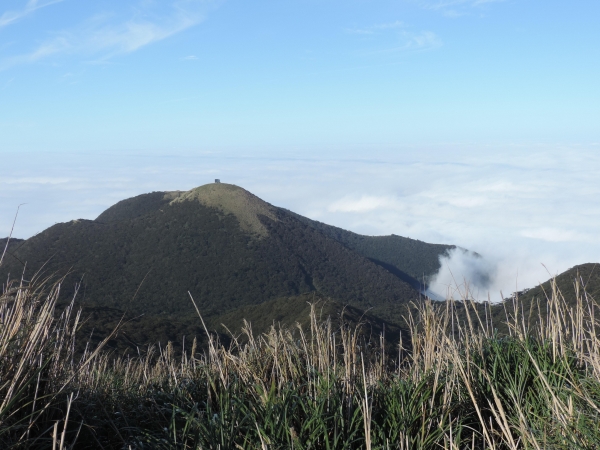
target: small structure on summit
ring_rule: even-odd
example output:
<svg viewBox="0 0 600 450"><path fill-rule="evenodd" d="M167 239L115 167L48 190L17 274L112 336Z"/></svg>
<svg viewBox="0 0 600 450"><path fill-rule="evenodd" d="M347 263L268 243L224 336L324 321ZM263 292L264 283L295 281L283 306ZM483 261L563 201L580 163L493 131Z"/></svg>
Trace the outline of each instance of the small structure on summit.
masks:
<svg viewBox="0 0 600 450"><path fill-rule="evenodd" d="M220 183L220 179L215 179L215 183Z"/></svg>

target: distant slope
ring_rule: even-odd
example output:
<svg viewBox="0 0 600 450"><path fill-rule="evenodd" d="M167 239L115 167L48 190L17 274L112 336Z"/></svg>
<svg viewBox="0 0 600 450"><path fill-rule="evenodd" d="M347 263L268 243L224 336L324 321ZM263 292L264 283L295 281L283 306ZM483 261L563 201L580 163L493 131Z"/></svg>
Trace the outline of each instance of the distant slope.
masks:
<svg viewBox="0 0 600 450"><path fill-rule="evenodd" d="M25 241L21 239L11 238L10 239L6 238L0 238L0 258L2 258L3 253L5 253L4 257L4 261L9 259L14 258L13 253L16 249L20 247ZM12 275L13 277L18 275L21 272L13 272ZM4 278L3 282L7 281ZM8 246L6 245L8 241Z"/></svg>
<svg viewBox="0 0 600 450"><path fill-rule="evenodd" d="M395 235L385 236L364 236L333 226L309 219L291 212L298 219L343 244L347 247L366 257L417 287L427 282L430 277L438 272L440 268L439 258L456 247L452 245L432 244L421 241Z"/></svg>
<svg viewBox="0 0 600 450"><path fill-rule="evenodd" d="M506 324L507 315L515 315L515 304L519 305L518 315L528 324L534 325L538 320L540 316L545 319L547 315L547 299L553 296L552 283L555 279L559 298L563 298L568 306L574 307L577 297L575 287L575 280L579 280L580 295L583 299L584 294L596 300L600 300L600 264L593 263L578 265L532 288L516 293L500 302L492 305L489 312L494 326L500 334L508 334L509 330ZM481 317L488 317L482 304L477 304ZM466 322L466 316L459 310L459 316ZM518 295L518 303L514 301L515 295Z"/></svg>
<svg viewBox="0 0 600 450"><path fill-rule="evenodd" d="M8 243L7 251L11 251L21 245L24 241L23 239L11 238L10 237L10 241ZM0 238L0 255L4 252L8 239L9 238Z"/></svg>
<svg viewBox="0 0 600 450"><path fill-rule="evenodd" d="M116 222L134 219L141 216L155 212L168 205L180 192L155 192L139 195L138 196L123 200L110 207L97 217L96 222L105 223Z"/></svg>
<svg viewBox="0 0 600 450"><path fill-rule="evenodd" d="M297 334L299 325L309 337L311 326L310 320L311 304L315 304L318 325L330 317L333 331L342 326L356 327L360 325L360 333L368 340L373 339L378 341L380 334L384 334L389 343L397 342L402 331L404 345L408 345L408 333L404 329L357 308L330 299L317 293L309 293L296 296L272 299L260 304L241 307L216 316L203 317L210 333L216 333L223 344L231 344L233 336L240 342L246 342L246 337L242 330L245 320L250 323L253 335L257 337L270 331L271 327L287 329ZM171 341L177 353L191 346L195 337L200 345L207 344L206 335L200 319L195 313L184 317L171 317L151 314L137 315L113 308L99 307L89 307L84 310L84 323L80 333L79 348L81 352L89 340L92 345L98 344L102 338L110 333L122 319L122 324L116 336L108 342L108 347L120 353L136 354L145 351L149 343L164 346Z"/></svg>
<svg viewBox="0 0 600 450"><path fill-rule="evenodd" d="M310 322L311 304L315 305L316 316L319 324L327 318L331 318L333 327L338 328L343 325L355 327L362 323L364 333L377 337L385 331L389 337L398 338L400 328L360 309L327 298L318 294L311 293L298 296L273 299L258 305L242 307L228 312L220 316L210 319L209 328L228 334L228 330L237 335L241 333L244 319L249 322L255 335L268 332L272 326L290 329L300 325L304 331L310 330Z"/></svg>
<svg viewBox="0 0 600 450"><path fill-rule="evenodd" d="M288 210L271 206L253 196L252 202L261 204L262 214L274 219L274 214L290 216L335 240L387 270L419 290L440 268L440 256L446 255L448 251L457 247L453 245L434 244L395 235L383 236L365 236L317 221L312 220ZM208 206L215 206L223 202L223 192L237 192L225 183L204 185L187 193L182 191L164 192L155 192L124 200L109 208L98 217L95 221L106 223L133 219L160 210L174 200L181 202L190 197L204 197L202 203ZM257 223L256 216L250 219L242 217L242 213L238 213L238 219L247 231L258 231L258 234L264 234L264 227ZM228 204L224 212L233 213L235 208L240 210L245 200L238 199L238 206Z"/></svg>
<svg viewBox="0 0 600 450"><path fill-rule="evenodd" d="M578 265L535 287L519 293L519 299L526 305L538 300L544 302L546 298L552 295L552 280L556 280L556 286L567 302L574 302L576 298L575 281L579 281L580 291L582 295L584 287L586 293L596 299L600 301L600 264L596 263L587 263Z"/></svg>

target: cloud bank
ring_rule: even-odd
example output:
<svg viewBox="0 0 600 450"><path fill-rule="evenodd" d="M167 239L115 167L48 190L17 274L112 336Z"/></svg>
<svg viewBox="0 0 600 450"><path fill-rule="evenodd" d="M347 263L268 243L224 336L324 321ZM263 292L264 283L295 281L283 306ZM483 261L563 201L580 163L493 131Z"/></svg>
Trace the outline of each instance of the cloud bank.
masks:
<svg viewBox="0 0 600 450"><path fill-rule="evenodd" d="M367 151L341 156L307 155L306 151L286 154L271 152L177 152L90 154L35 154L27 156L28 164L21 164L23 154L3 154L3 160L12 170L0 179L0 235L7 234L18 205L23 203L15 236L28 237L55 223L78 218L93 219L109 206L124 198L156 190L186 190L212 181L216 178L242 186L269 202L314 219L360 233L372 235L396 234L434 243L453 244L480 254L481 258L457 250L442 261L442 270L430 288L444 297L448 285L467 282L475 298L497 300L517 290L533 286L577 264L600 261L600 244L596 237L600 216L600 185L596 182L600 168L600 149L594 145L586 147L517 146L513 148L475 148L400 149L386 154Z"/></svg>

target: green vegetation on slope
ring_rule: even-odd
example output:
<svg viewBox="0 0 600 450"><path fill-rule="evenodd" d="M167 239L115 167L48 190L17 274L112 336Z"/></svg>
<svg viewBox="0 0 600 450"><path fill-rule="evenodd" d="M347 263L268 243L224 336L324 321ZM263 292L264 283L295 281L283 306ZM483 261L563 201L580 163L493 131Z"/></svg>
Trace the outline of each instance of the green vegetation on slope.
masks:
<svg viewBox="0 0 600 450"><path fill-rule="evenodd" d="M46 264L46 273L73 271L72 281L82 279L84 301L95 306L105 306L145 313L179 315L193 312L186 292L191 291L206 314L217 314L236 307L258 303L272 298L314 291L364 307L393 302L406 302L419 295L408 285L363 257L292 218L282 217L277 221L264 220L270 236L266 239L256 239L241 230L234 216L220 214L215 210L196 203L183 202L168 206L163 210L129 220L105 223L82 220L56 225L28 240L15 254L19 259L8 257L6 263L9 268L23 270L20 261L27 261L29 274Z"/></svg>
<svg viewBox="0 0 600 450"><path fill-rule="evenodd" d="M240 336L244 340L243 329L246 321L250 323L253 332L257 335L268 333L272 326L286 328L294 331L298 325L306 329L310 326L310 316L311 304L317 305L317 317L320 322L330 319L335 327L340 327L342 323L352 327L361 326L361 333L368 337L378 336L383 333L388 343L393 343L398 341L402 329L395 324L387 322L360 309L334 301L316 293L308 293L303 295L273 299L256 305L245 306L228 311L222 314L204 317L208 330L216 334L225 345L230 345L232 336ZM106 343L106 347L120 354L136 355L147 347L149 342L164 346L170 341L176 355L180 355L186 346L197 338L199 345L206 346L206 333L197 315L175 316L165 316L157 314L137 314L114 308L86 306L82 315L83 322L78 333L77 350L82 352L87 341L96 346L118 326L118 332Z"/></svg>
<svg viewBox="0 0 600 450"><path fill-rule="evenodd" d="M3 253L5 249L9 252L13 251L14 250L21 245L24 241L25 240L15 238L11 238L10 241L6 238L0 238L0 255ZM7 243L8 241L8 245L7 247Z"/></svg>
<svg viewBox="0 0 600 450"><path fill-rule="evenodd" d="M579 289L585 288L586 293L595 298L600 298L600 265L596 263L588 263L575 266L568 270L535 287L519 293L518 294L523 303L528 304L536 300L540 300L546 303L547 298L552 297L552 289L558 289L566 299L572 299L576 298L576 286L579 285Z"/></svg>
<svg viewBox="0 0 600 450"><path fill-rule="evenodd" d="M395 235L385 236L364 236L336 227L312 220L290 212L300 220L369 259L418 288L427 283L430 277L438 272L440 268L440 257L447 255L448 251L457 247L451 245L431 244L417 240Z"/></svg>
<svg viewBox="0 0 600 450"><path fill-rule="evenodd" d="M401 319L402 305L419 298L419 292L403 279L286 211L271 206L241 188L224 184L214 184L187 192L151 193L122 201L102 213L97 220L76 220L55 225L26 241L7 255L0 276L20 276L26 264L26 279L42 268L45 274L70 274L61 285L66 297L73 296L78 285L77 300L94 312L87 325L101 338L119 314L125 314L129 323L125 328L131 341L142 343L145 336L163 342L190 332L187 320L195 314L187 292L194 296L204 316L209 319L246 306L256 305L269 300L313 293L365 310L381 319L396 323ZM158 336L156 330L165 330L167 322L179 331Z"/></svg>
<svg viewBox="0 0 600 450"><path fill-rule="evenodd" d="M251 324L252 332L257 335L268 333L272 327L293 330L299 326L305 329L310 328L311 307L315 306L316 318L319 323L330 320L335 329L344 325L354 328L361 324L361 333L369 337L377 337L381 334L385 334L387 339L393 342L397 342L401 331L400 327L383 320L358 308L335 301L315 293L308 293L299 296L279 298L267 301L258 305L246 306L228 312L207 321L207 325L210 330L216 330L224 338L231 333L235 335L240 335L245 325L245 321Z"/></svg>
<svg viewBox="0 0 600 450"><path fill-rule="evenodd" d="M222 183L210 184L201 186L179 195L172 203L177 203L189 201L198 202L210 208L215 208L224 213L234 215L243 231L265 237L268 233L264 225L260 220L260 216L276 221L275 208L249 192L234 185Z"/></svg>

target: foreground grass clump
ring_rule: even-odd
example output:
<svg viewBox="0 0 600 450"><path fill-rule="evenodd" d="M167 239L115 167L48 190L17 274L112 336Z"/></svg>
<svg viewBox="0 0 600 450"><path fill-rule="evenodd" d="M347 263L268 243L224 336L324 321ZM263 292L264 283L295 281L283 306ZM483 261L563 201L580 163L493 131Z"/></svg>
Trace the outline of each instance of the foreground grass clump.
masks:
<svg viewBox="0 0 600 450"><path fill-rule="evenodd" d="M35 282L5 287L0 300L0 448L233 449L585 449L600 448L600 348L594 302L581 288L572 308L554 288L543 314L535 321L523 317L518 300L506 305L510 335L500 337L475 304L463 302L471 313L459 321L452 300L437 306L425 300L407 320L410 331L394 349L380 336L368 341L360 331L345 326L335 330L330 319L318 320L318 308L313 306L309 330L272 328L270 332L256 337L247 323L242 337L226 348L210 336L202 353L195 344L176 359L171 345L152 347L135 358L119 358L99 348L76 357L74 339L79 320L71 305L58 314L55 310L61 286Z"/></svg>

